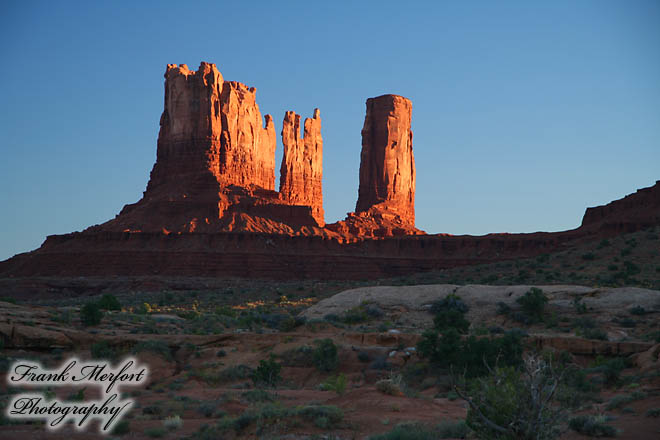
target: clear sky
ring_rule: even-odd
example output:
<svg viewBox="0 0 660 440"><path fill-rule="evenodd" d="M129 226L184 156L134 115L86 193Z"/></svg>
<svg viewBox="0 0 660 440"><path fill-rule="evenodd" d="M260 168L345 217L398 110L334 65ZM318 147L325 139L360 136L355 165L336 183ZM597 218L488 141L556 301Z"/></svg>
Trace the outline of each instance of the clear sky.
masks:
<svg viewBox="0 0 660 440"><path fill-rule="evenodd" d="M167 63L185 63L195 69L201 60L216 63L225 78L256 86L260 111L274 115L278 137L285 110L293 110L307 118L316 106L322 110L324 148L324 202L327 222L339 220L355 207L365 99L387 93L401 94L413 101L414 150L417 167L416 225L430 233L472 234L566 230L578 226L586 207L603 204L660 180L660 1L429 1L223 2L155 2L19 1L0 3L0 54L5 65L0 72L0 260L38 247L47 235L72 232L113 218L124 205L140 199L155 159L158 125L163 103L163 75ZM277 170L281 156L281 142L278 138Z"/></svg>

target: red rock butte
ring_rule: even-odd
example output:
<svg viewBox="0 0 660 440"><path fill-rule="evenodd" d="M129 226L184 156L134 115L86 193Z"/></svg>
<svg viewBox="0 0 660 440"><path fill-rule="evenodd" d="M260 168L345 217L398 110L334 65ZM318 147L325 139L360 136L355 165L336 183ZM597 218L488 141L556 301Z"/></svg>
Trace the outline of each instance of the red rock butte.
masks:
<svg viewBox="0 0 660 440"><path fill-rule="evenodd" d="M292 111L285 112L281 132L283 149L278 192L275 188L276 129L272 116L263 117L256 102L256 88L225 80L214 64L202 62L196 72L184 65L168 65L165 74L165 95L157 146L157 159L142 199L126 206L114 219L80 232L49 237L39 249L0 262L0 278L45 276L120 275L223 276L274 278L376 278L536 255L557 250L576 242L595 240L660 224L660 182L605 206L588 209L579 228L564 232L475 236L428 235L415 228L415 164L413 152L412 102L404 97L390 94L367 99L361 146L358 197L355 210L340 222L325 224L322 192L323 146L320 109L304 120L301 138L301 116Z"/></svg>

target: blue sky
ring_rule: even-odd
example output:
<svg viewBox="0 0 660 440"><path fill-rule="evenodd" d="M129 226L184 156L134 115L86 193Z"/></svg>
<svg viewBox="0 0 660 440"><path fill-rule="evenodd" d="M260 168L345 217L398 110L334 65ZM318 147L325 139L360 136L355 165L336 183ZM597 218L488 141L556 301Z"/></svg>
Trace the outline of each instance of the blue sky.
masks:
<svg viewBox="0 0 660 440"><path fill-rule="evenodd" d="M316 106L322 110L324 147L324 202L327 222L339 220L355 207L365 99L387 93L404 95L413 101L414 150L417 167L416 225L430 233L474 234L565 230L578 226L586 207L606 203L660 180L660 1L581 1L331 2L59 2L5 1L0 6L0 54L5 65L0 72L0 207L0 260L38 247L47 235L71 232L111 219L124 205L140 199L155 159L158 125L163 103L163 74L167 63L185 63L195 69L201 60L216 63L225 78L256 86L260 111L274 115L278 136L285 110L293 110L308 118ZM282 146L278 138L277 169Z"/></svg>

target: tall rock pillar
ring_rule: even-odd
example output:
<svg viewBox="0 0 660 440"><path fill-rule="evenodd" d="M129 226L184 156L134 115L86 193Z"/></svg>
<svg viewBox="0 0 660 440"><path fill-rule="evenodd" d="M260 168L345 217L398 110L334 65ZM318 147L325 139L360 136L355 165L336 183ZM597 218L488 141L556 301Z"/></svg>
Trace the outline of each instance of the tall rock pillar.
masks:
<svg viewBox="0 0 660 440"><path fill-rule="evenodd" d="M362 141L361 160L359 176L360 180L356 213L368 213L395 217L404 225L414 228L415 220L414 200L415 196L415 165L412 146L413 136L411 129L412 103L406 98L391 94L367 99L366 104L366 115L362 133Z"/></svg>
<svg viewBox="0 0 660 440"><path fill-rule="evenodd" d="M282 141L284 149L280 172L280 193L283 200L291 205L305 205L311 207L313 217L321 228L325 225L324 217L322 187L322 165L323 143L321 132L321 121L319 109L314 109L313 118L306 118L304 124L304 137L300 139L300 116L291 111L286 112L283 123L282 136Z"/></svg>

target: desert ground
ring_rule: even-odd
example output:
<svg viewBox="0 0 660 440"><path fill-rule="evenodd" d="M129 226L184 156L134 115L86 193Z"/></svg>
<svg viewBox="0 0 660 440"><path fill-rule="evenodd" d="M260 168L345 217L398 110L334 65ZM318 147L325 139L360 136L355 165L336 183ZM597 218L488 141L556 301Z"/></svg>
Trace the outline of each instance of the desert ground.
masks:
<svg viewBox="0 0 660 440"><path fill-rule="evenodd" d="M109 438L202 438L362 439L429 438L479 438L466 424L469 404L457 393L483 373L468 373L475 364L465 363L463 372L445 368L422 343L434 326L434 316L451 297L461 301L469 326L459 340L494 340L507 336L516 337L524 354L547 360L561 376L552 404L559 414L555 424L563 440L609 435L622 439L651 439L660 437L660 228L653 228L532 258L459 268L399 278L363 281L299 281L276 282L234 279L135 278L132 283L125 280L79 278L77 291L62 292L55 281L44 278L33 280L41 286L54 282L49 294L3 297L0 306L0 334L2 338L2 406L21 389L7 386L5 376L13 359L33 359L53 368L74 355L82 359L102 359L114 362L130 354L151 368L148 385L121 390L136 403ZM49 433L42 422L9 420L2 411L0 434L3 438L83 439L101 437L95 429L79 432L68 426ZM538 316L533 316L518 300L538 288L547 300ZM63 398L94 396L90 391L67 387L41 390ZM89 303L99 308L99 323L89 318ZM579 426L580 416L591 416L591 425Z"/></svg>

